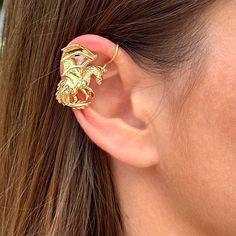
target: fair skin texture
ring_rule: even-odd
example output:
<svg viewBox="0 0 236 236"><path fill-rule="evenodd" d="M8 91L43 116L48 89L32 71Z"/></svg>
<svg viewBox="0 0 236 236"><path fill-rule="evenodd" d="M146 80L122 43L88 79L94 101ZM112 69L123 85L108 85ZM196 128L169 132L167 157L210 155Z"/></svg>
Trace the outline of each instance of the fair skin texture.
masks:
<svg viewBox="0 0 236 236"><path fill-rule="evenodd" d="M76 118L89 137L100 147L110 154L111 167L114 174L114 179L126 228L125 236L236 236L236 230L236 91L236 1L220 1L209 14L209 24L207 28L207 52L204 56L204 63L196 69L192 68L179 71L172 73L173 79L164 85L163 81L162 74L157 73L152 74L140 68L125 51L121 48L114 62L108 66L108 71L104 76L104 83L100 86L95 86L95 97L90 107L83 110L73 110ZM98 58L93 64L102 65L111 58L115 50L116 45L107 39L94 35L84 35L74 39L72 43L80 43L98 54ZM183 88L189 81L189 75L193 76L191 72L195 72L194 77L197 81L197 86L193 88L179 111L178 108L183 101ZM165 85L167 92L162 98Z"/></svg>

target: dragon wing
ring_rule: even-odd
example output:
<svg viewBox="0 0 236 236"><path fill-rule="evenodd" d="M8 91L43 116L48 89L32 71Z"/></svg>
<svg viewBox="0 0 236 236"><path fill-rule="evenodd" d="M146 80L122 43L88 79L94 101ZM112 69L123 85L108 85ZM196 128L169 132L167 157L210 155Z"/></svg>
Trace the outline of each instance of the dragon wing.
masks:
<svg viewBox="0 0 236 236"><path fill-rule="evenodd" d="M63 53L62 57L61 62L65 62L67 60L73 60L77 66L84 67L88 65L88 64L96 59L97 55L95 54L94 54L86 48L78 44L72 44L62 49Z"/></svg>

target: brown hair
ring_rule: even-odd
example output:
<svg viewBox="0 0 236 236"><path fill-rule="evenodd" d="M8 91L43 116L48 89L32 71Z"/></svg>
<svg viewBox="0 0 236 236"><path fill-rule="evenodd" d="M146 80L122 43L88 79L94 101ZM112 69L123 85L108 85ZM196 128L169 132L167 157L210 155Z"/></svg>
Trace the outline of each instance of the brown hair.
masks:
<svg viewBox="0 0 236 236"><path fill-rule="evenodd" d="M56 86L60 79L59 64L61 53L60 49L65 46L75 37L83 34L92 33L105 37L120 45L141 66L147 70L154 70L158 68L163 70L172 69L181 64L194 58L201 47L204 38L201 15L214 0L181 0L175 1L157 0L45 0L6 0L4 8L5 12L4 30L2 40L1 75L1 95L0 112L1 116L0 137L0 234L6 236L21 235L90 235L113 236L120 235L124 230L122 218L108 160L108 155L91 141L78 124L71 110L58 104L55 98Z"/></svg>

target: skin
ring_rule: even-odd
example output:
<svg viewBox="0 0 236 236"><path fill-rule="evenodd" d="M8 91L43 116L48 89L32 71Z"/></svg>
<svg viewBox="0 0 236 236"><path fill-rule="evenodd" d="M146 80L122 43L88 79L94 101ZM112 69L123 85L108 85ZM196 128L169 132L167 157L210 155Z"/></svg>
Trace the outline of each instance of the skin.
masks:
<svg viewBox="0 0 236 236"><path fill-rule="evenodd" d="M140 68L124 50L120 49L119 53L114 62L110 65L102 86L95 87L95 98L91 106L83 110L73 110L75 116L83 129L95 143L110 154L111 165L126 228L125 235L130 236L146 235L151 236L236 236L236 230L236 91L236 1L219 1L217 5L208 12L207 38L205 43L206 51L202 53L201 64L196 68L187 65L169 75L170 79L165 84L163 74L152 74ZM80 43L97 52L99 59L95 64L103 64L114 54L115 44L104 38L94 35L84 35L72 40ZM186 84L194 78L197 82L185 99L183 93Z"/></svg>

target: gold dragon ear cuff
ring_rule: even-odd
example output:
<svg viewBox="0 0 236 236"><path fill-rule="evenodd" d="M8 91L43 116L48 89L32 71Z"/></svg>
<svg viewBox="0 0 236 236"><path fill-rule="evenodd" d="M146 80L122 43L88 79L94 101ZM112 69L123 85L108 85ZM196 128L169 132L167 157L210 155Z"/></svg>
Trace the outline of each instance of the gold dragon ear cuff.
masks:
<svg viewBox="0 0 236 236"><path fill-rule="evenodd" d="M93 99L95 94L91 86L91 79L93 75L97 84L101 86L103 79L103 74L107 71L106 67L114 60L118 53L119 45L117 44L115 52L113 56L105 65L101 66L88 65L97 58L97 55L92 52L88 49L84 47L79 44L72 44L62 49L63 52L61 61L62 77L61 81L57 84L56 98L58 102L64 106L68 106L74 109L83 109L87 107L92 102L88 99ZM81 97L85 97L82 100Z"/></svg>

